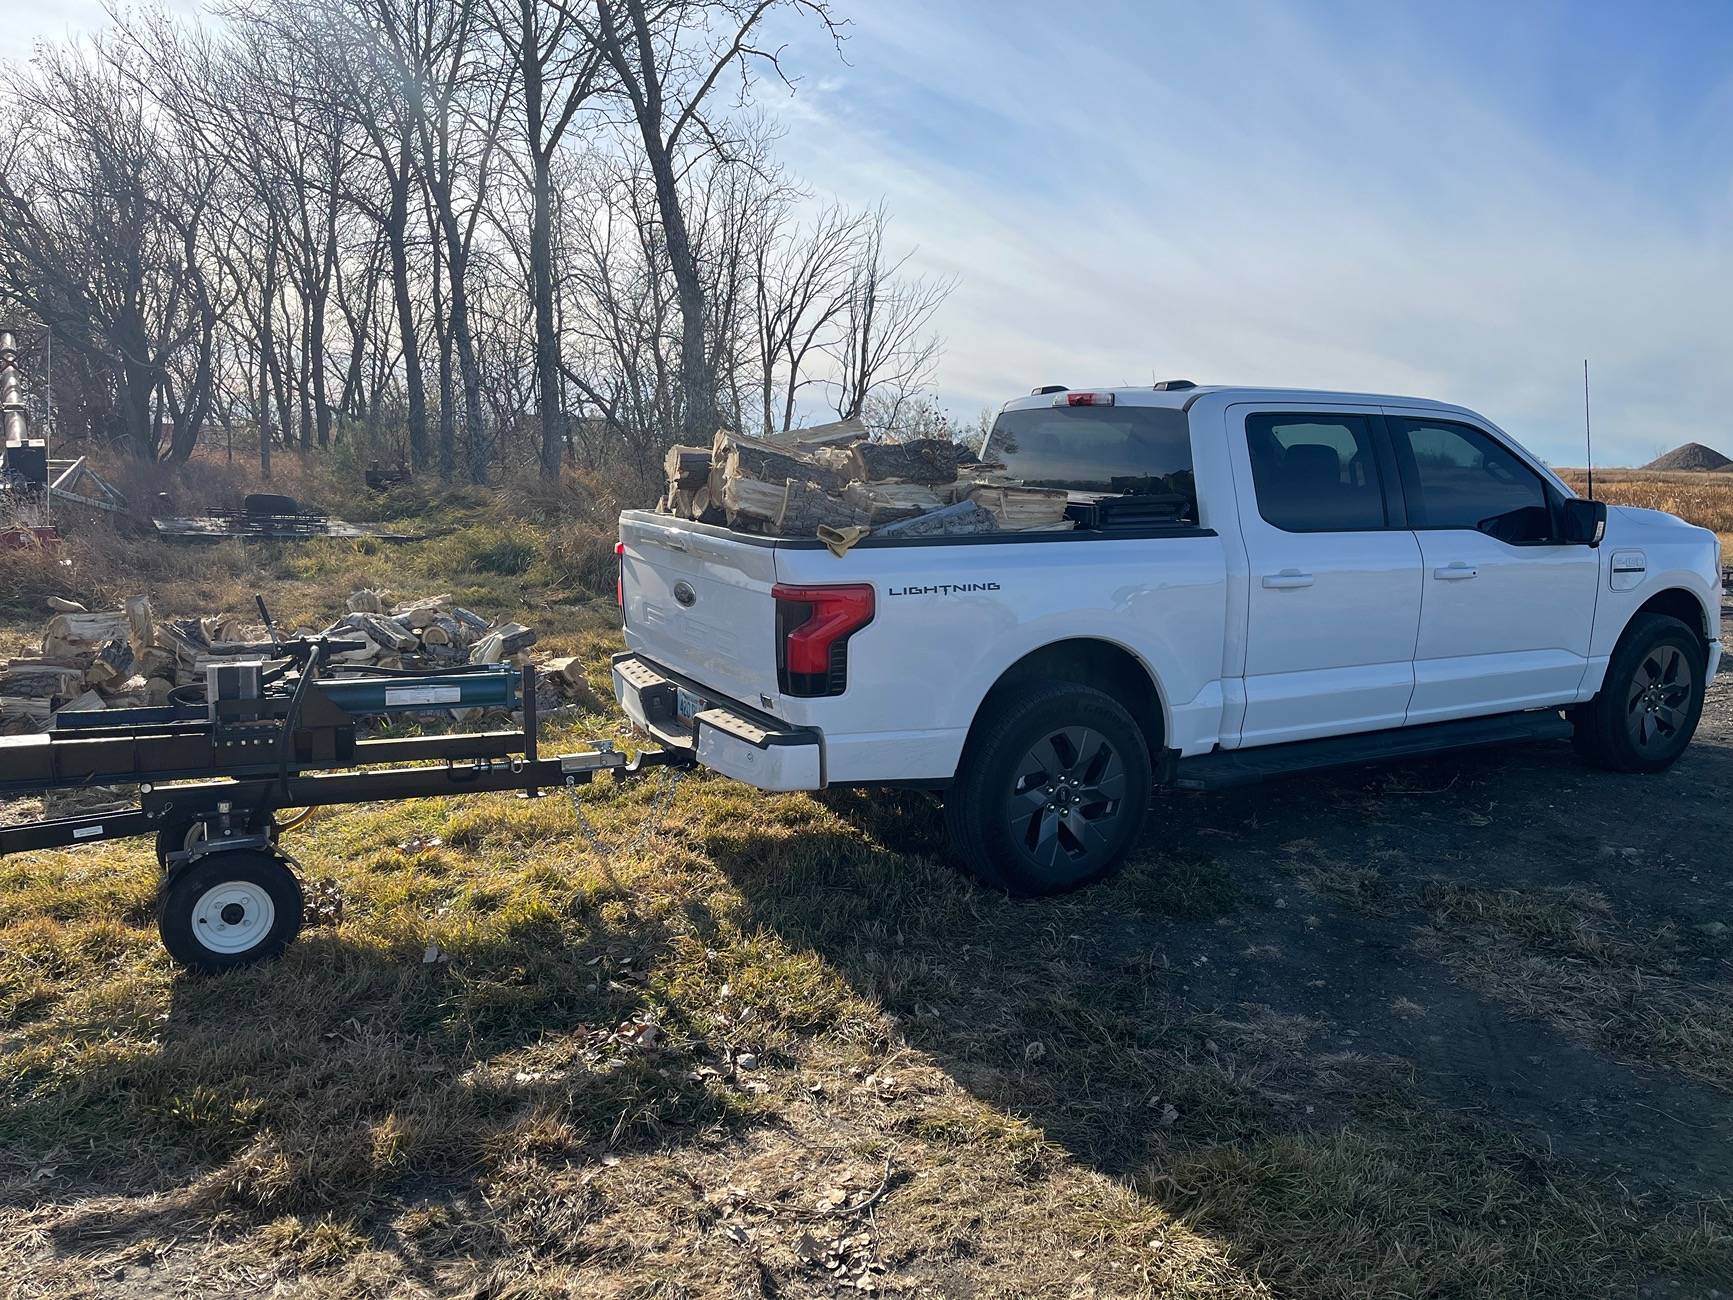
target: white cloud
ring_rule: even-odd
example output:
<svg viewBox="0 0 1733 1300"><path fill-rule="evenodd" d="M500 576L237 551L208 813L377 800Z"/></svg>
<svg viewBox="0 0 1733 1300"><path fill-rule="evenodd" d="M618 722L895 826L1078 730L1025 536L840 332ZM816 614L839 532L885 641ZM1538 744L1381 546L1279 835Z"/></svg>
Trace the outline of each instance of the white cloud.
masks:
<svg viewBox="0 0 1733 1300"><path fill-rule="evenodd" d="M1614 149L1565 149L1490 96L1473 75L1433 65L1420 41L1369 60L1278 6L1186 12L1161 27L1131 7L1062 27L1033 11L948 9L881 0L859 18L839 73L810 41L795 50L802 65L820 71L782 115L792 169L812 186L859 204L888 198L897 239L919 247L918 265L961 280L937 323L949 342L939 381L945 399L964 412L1046 383L1144 382L1158 376L1416 393L1474 405L1555 462L1581 461L1581 358L1593 359L1598 455L1607 462L1640 460L1688 438L1733 445L1733 377L1716 354L1733 332L1726 291L1733 260L1715 226L1732 214L1724 179L1705 185L1709 198L1645 191L1626 177L1649 137L1633 125Z"/></svg>

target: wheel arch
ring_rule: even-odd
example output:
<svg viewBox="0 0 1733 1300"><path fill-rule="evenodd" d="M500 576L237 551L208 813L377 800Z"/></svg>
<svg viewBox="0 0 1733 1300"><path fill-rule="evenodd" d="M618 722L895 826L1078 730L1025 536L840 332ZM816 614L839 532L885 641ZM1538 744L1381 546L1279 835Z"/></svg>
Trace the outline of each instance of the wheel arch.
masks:
<svg viewBox="0 0 1733 1300"><path fill-rule="evenodd" d="M1622 642L1637 618L1645 614L1656 613L1674 617L1692 629L1705 648L1714 637L1710 613L1696 593L1682 587L1672 586L1659 591L1647 598L1631 615L1620 632L1618 641Z"/></svg>
<svg viewBox="0 0 1733 1300"><path fill-rule="evenodd" d="M1097 689L1112 696L1132 714L1145 738L1153 763L1158 763L1168 731L1167 704L1157 676L1138 655L1117 642L1095 637L1076 637L1048 643L1023 655L1002 671L977 706L964 747L965 752L995 703L1023 683L1052 680L1069 681Z"/></svg>

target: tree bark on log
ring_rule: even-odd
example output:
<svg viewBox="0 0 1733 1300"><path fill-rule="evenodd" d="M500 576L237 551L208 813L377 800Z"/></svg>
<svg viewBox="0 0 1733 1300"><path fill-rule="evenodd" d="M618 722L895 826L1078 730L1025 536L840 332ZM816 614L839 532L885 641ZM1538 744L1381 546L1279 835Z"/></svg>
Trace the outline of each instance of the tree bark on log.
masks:
<svg viewBox="0 0 1733 1300"><path fill-rule="evenodd" d="M889 524L875 531L875 537L893 537L906 538L960 535L997 532L997 522L992 513L971 501L964 501L923 515Z"/></svg>
<svg viewBox="0 0 1733 1300"><path fill-rule="evenodd" d="M782 506L774 521L776 531L785 536L813 536L820 525L840 527L860 522L855 510L845 500L827 493L813 483L791 481L787 483Z"/></svg>
<svg viewBox="0 0 1733 1300"><path fill-rule="evenodd" d="M947 439L918 439L903 443L860 443L853 448L854 468L853 477L864 481L895 480L933 485L947 484L957 480L961 447Z"/></svg>
<svg viewBox="0 0 1733 1300"><path fill-rule="evenodd" d="M665 471L670 490L695 491L708 483L711 466L711 449L677 445L670 448L664 462Z"/></svg>
<svg viewBox="0 0 1733 1300"><path fill-rule="evenodd" d="M850 479L848 474L820 464L816 458L795 450L724 432L718 434L712 455L713 464L722 470L725 491L729 480L736 477L756 480L779 486L789 480L814 483L828 491L840 491Z"/></svg>

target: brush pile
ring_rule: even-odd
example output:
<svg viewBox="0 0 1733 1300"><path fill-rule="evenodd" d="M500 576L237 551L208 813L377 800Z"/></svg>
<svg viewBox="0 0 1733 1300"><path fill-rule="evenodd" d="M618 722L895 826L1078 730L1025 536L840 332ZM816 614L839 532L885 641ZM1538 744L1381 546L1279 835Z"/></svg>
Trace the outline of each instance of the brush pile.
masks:
<svg viewBox="0 0 1733 1300"><path fill-rule="evenodd" d="M257 622L230 615L178 618L158 617L147 597L135 596L117 610L90 612L74 601L56 598L37 654L10 659L0 671L0 735L46 730L58 712L168 704L178 688L204 683L206 665L227 660L270 658L268 631ZM494 623L440 595L392 603L384 592L363 589L348 597L345 614L322 631L331 638L364 641L364 648L333 655L333 663L396 669L437 669L469 663L527 665L537 633L519 622ZM564 660L549 665L552 683L564 693L590 697L579 668ZM293 635L316 635L316 629L299 629Z"/></svg>
<svg viewBox="0 0 1733 1300"><path fill-rule="evenodd" d="M870 441L858 419L758 439L720 430L709 447L675 446L666 457L667 486L659 511L755 534L811 538L821 529L865 528L880 536L937 536L1002 531L1055 531L1071 528L1065 491L1022 486L994 474L1004 467L984 463L964 446L949 439L928 438L900 442Z"/></svg>

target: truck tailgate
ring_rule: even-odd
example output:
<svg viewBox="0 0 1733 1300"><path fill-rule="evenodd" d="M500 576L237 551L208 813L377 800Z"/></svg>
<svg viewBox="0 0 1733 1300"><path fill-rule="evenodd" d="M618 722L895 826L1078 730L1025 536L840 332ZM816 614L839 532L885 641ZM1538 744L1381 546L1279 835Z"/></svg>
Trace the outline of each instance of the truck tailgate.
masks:
<svg viewBox="0 0 1733 1300"><path fill-rule="evenodd" d="M683 521L634 510L621 515L622 567L626 643L631 650L662 666L746 704L757 705L762 695L775 699L778 693L775 630L775 603L770 591L776 580L774 548L695 528Z"/></svg>

